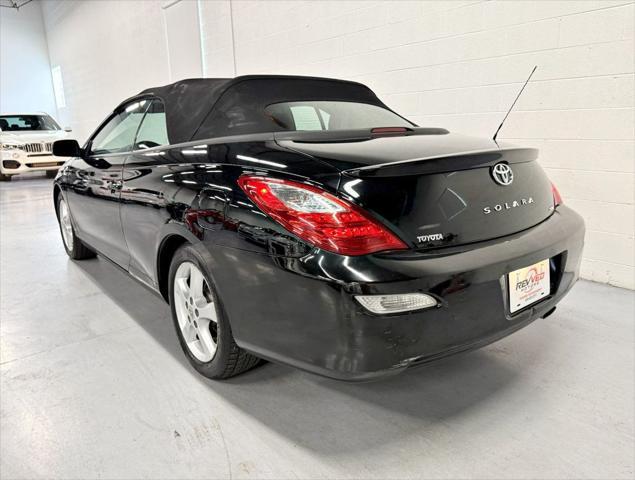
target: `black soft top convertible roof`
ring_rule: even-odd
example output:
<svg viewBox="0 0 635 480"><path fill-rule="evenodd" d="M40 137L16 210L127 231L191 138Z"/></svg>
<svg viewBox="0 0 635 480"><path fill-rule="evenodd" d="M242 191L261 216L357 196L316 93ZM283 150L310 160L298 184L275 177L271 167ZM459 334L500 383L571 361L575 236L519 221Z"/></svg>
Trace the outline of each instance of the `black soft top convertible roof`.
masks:
<svg viewBox="0 0 635 480"><path fill-rule="evenodd" d="M283 102L316 100L351 101L370 104L387 108L368 87L359 83L328 78L274 75L252 75L233 78L204 78L183 80L172 84L147 89L122 103L122 106L135 99L147 96L157 97L163 101L165 107L168 137L171 144L175 144L218 136L276 131L283 130L264 114L264 108L271 104Z"/></svg>

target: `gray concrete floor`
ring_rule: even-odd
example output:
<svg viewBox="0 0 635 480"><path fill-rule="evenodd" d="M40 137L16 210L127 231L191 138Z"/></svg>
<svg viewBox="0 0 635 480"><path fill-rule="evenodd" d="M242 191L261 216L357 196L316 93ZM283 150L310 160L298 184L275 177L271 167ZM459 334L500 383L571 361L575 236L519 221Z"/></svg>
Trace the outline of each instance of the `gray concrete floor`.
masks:
<svg viewBox="0 0 635 480"><path fill-rule="evenodd" d="M581 281L553 315L487 348L374 384L343 384L270 363L231 381L211 382L197 375L186 363L178 345L166 304L104 260L69 262L63 250L52 207L50 180L35 176L0 185L1 270L0 465L2 478L617 478L634 478L634 292Z"/></svg>

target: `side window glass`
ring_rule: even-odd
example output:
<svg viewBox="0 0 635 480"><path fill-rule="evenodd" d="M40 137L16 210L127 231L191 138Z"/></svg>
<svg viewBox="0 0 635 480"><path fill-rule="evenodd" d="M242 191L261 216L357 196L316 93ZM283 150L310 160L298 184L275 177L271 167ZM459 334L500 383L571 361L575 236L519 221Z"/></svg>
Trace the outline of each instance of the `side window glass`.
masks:
<svg viewBox="0 0 635 480"><path fill-rule="evenodd" d="M120 153L130 151L138 128L145 112L149 105L150 100L143 100L129 104L125 109L113 116L110 120L97 134L92 140L91 149L91 154L95 155L113 153Z"/></svg>
<svg viewBox="0 0 635 480"><path fill-rule="evenodd" d="M146 149L169 144L167 132L165 109L162 101L155 99L151 103L144 117L135 142L134 150Z"/></svg>

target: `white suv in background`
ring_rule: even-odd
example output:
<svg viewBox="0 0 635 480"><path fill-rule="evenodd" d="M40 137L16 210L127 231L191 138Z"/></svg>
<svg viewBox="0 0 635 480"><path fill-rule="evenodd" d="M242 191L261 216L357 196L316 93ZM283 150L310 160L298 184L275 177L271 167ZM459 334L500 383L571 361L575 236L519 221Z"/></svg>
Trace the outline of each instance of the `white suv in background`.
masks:
<svg viewBox="0 0 635 480"><path fill-rule="evenodd" d="M54 177L57 171L66 159L52 156L52 145L54 141L66 138L70 129L62 130L55 120L45 113L38 113L0 114L0 181L10 180L12 175L34 171L46 171L47 177Z"/></svg>

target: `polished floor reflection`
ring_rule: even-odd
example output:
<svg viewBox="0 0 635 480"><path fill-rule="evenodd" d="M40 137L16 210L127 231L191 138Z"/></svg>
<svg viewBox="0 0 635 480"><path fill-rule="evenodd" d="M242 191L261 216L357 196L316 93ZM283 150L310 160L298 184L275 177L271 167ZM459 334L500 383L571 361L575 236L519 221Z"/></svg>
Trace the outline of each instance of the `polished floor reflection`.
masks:
<svg viewBox="0 0 635 480"><path fill-rule="evenodd" d="M343 384L270 363L228 382L211 382L197 375L184 361L165 303L103 259L74 263L65 256L53 212L51 181L36 175L0 184L0 342L0 473L3 478L390 478L633 478L634 319L633 292L581 281L553 315L489 347L377 383Z"/></svg>

